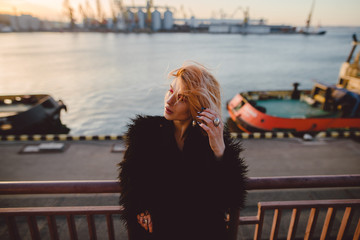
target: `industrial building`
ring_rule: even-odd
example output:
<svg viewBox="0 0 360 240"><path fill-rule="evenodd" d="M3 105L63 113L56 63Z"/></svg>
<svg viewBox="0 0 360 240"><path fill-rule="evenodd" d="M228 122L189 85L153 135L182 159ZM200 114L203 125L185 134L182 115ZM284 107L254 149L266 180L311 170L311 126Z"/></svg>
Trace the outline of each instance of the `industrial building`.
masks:
<svg viewBox="0 0 360 240"><path fill-rule="evenodd" d="M114 25L113 27L115 30L122 31L132 32L133 31L149 31L153 32L166 31L172 31L174 26L174 20L173 13L170 9L170 7L162 6L154 6L152 0L147 0L146 5L144 6L124 6L121 0L114 0L115 6L117 7L116 11L118 12L116 19L116 22L112 21Z"/></svg>
<svg viewBox="0 0 360 240"><path fill-rule="evenodd" d="M51 31L60 29L64 27L64 23L49 21L45 20L41 20L28 14L23 14L19 16L6 14L0 14L0 32L26 32L47 31Z"/></svg>
<svg viewBox="0 0 360 240"><path fill-rule="evenodd" d="M78 12L69 4L63 7L68 19L67 23L44 21L30 15L20 15L20 16L4 14L0 15L0 32L44 31L67 31L65 30L76 31L126 32L200 32L224 34L224 33L241 34L260 34L283 33L296 33L296 27L290 26L276 25L278 26L267 25L263 19L257 20L249 18L249 8L245 9L238 7L227 19L224 14L218 18L202 19L196 18L193 14L189 19L183 9L179 9L184 18L174 18L175 7L154 5L152 0L146 0L145 5L139 6L125 6L122 0L110 0L112 18L106 18L101 5L101 1L96 1L96 7L97 11L93 11L92 7L88 4L83 5L79 4ZM244 19L235 19L234 16L239 9L243 11ZM74 16L77 12L81 16L76 20Z"/></svg>

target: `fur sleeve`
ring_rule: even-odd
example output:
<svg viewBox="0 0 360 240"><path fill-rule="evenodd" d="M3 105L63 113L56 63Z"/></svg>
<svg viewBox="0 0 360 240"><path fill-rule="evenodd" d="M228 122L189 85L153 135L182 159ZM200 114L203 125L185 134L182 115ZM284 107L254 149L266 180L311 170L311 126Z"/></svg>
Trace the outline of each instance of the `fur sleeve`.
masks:
<svg viewBox="0 0 360 240"><path fill-rule="evenodd" d="M148 163L148 156L146 155L151 147L149 143L149 137L153 134L148 130L155 129L151 125L152 121L150 117L138 116L136 117L129 126L126 135L126 144L127 150L125 151L123 160L119 165L119 177L120 185L122 190L120 198L120 205L122 205L124 209L122 216L123 219L128 228L136 227L138 225L136 217L139 213L144 212L147 208L146 196L149 194L149 190L146 183L147 183Z"/></svg>
<svg viewBox="0 0 360 240"><path fill-rule="evenodd" d="M232 139L227 131L226 131L224 135L226 148L222 160L223 170L224 190L223 194L224 194L225 203L226 207L231 208L242 208L244 207L247 191L246 193L247 173L247 167L244 160L240 155L243 150L241 144L240 140L236 139Z"/></svg>

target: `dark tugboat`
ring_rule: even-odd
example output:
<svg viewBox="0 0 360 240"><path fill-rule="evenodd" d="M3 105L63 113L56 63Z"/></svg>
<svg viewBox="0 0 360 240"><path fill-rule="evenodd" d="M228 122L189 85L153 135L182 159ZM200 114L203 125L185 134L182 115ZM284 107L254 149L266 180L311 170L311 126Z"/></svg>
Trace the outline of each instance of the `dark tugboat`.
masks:
<svg viewBox="0 0 360 240"><path fill-rule="evenodd" d="M18 95L0 96L0 135L9 135L32 134L66 134L71 130L61 123L60 117L60 113L63 108L66 112L66 107L61 100L55 101L51 96L44 94L40 94L36 95Z"/></svg>
<svg viewBox="0 0 360 240"><path fill-rule="evenodd" d="M333 85L327 85L316 83L312 90L299 90L296 82L293 90L273 91L252 91L239 93L233 99L228 102L227 108L232 120L233 120L241 131L248 132L285 131L297 134L333 130L360 130L360 68L359 63L360 51L351 64L350 61L356 47L359 43L354 35L353 47L347 60L341 67L337 84Z"/></svg>

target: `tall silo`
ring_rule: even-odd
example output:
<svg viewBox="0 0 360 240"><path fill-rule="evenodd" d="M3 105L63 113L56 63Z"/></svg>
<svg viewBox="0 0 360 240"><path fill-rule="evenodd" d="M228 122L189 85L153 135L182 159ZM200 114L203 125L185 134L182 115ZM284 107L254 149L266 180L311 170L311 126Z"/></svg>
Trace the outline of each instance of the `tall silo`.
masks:
<svg viewBox="0 0 360 240"><path fill-rule="evenodd" d="M131 31L134 29L135 25L135 15L129 8L127 11L127 28L130 32Z"/></svg>
<svg viewBox="0 0 360 240"><path fill-rule="evenodd" d="M145 27L145 13L141 10L143 9L139 9L137 15L138 13L138 28L140 29L144 29Z"/></svg>
<svg viewBox="0 0 360 240"><path fill-rule="evenodd" d="M173 29L173 24L174 22L173 17L173 13L168 9L167 9L164 14L164 29L169 31Z"/></svg>
<svg viewBox="0 0 360 240"><path fill-rule="evenodd" d="M155 32L160 30L161 28L161 15L159 11L155 9L152 13L151 15L152 21L151 20L152 26L152 30Z"/></svg>

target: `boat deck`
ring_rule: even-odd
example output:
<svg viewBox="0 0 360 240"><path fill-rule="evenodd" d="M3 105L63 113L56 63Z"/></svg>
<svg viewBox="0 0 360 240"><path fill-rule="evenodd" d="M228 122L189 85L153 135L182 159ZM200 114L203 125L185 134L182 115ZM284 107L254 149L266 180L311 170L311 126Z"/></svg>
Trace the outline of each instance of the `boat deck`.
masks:
<svg viewBox="0 0 360 240"><path fill-rule="evenodd" d="M20 112L24 112L28 110L34 106L29 104L24 104L20 103L22 104L14 104L4 105L0 105L0 117L7 117L15 115Z"/></svg>
<svg viewBox="0 0 360 240"><path fill-rule="evenodd" d="M338 117L342 113L338 112L325 111L319 108L313 107L303 101L288 99L270 99L266 100L256 100L256 106L260 106L266 108L266 114L273 116L287 118L329 118Z"/></svg>

